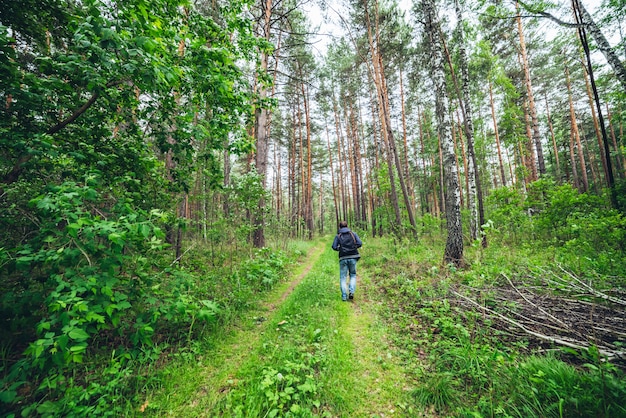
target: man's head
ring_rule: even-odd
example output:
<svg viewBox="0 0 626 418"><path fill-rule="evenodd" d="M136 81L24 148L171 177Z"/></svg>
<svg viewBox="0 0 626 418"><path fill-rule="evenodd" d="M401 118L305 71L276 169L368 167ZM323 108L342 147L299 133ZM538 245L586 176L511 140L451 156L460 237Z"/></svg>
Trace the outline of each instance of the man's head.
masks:
<svg viewBox="0 0 626 418"><path fill-rule="evenodd" d="M340 221L339 224L339 228L344 228L348 226L346 225L348 225L346 221Z"/></svg>

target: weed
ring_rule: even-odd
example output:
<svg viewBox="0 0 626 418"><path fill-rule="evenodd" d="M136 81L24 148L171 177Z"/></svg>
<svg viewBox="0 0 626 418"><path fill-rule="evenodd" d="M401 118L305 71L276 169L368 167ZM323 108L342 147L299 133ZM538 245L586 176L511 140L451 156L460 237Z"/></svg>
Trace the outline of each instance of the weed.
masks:
<svg viewBox="0 0 626 418"><path fill-rule="evenodd" d="M418 405L429 407L434 407L435 411L441 413L449 410L455 406L455 399L459 396L455 388L456 382L451 373L444 373L435 374L426 378L423 385L415 389L412 394Z"/></svg>

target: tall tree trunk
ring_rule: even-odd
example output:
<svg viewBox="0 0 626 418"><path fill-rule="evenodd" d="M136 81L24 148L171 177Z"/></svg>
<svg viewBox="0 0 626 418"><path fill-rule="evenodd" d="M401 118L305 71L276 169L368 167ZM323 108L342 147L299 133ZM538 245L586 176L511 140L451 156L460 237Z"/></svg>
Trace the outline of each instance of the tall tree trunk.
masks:
<svg viewBox="0 0 626 418"><path fill-rule="evenodd" d="M346 123L345 129L346 131L346 150L347 162L350 174L350 184L352 193L351 197L352 207L351 215L357 223L360 221L358 213L360 213L358 209L360 204L358 185L358 175L356 165L356 157L355 148L356 140L355 136L356 134L354 116L353 110L348 98L344 98L344 111Z"/></svg>
<svg viewBox="0 0 626 418"><path fill-rule="evenodd" d="M507 185L502 155L501 144L500 140L499 133L495 111L495 107L493 97L493 92L492 83L489 81L490 104L495 136L499 165L502 184L503 186Z"/></svg>
<svg viewBox="0 0 626 418"><path fill-rule="evenodd" d="M624 178L626 174L625 170L626 168L626 155L622 155L622 157L620 160L620 154L613 123L612 119L612 115L609 109L608 103L606 103L606 107L608 120L609 124L613 146L613 151L616 156L616 164L618 172L619 172L620 178Z"/></svg>
<svg viewBox="0 0 626 418"><path fill-rule="evenodd" d="M463 125L467 141L467 151L469 155L469 162L465 164L467 168L468 205L470 210L470 235L472 240L477 239L479 227L485 223L483 197L481 179L474 148L473 109L471 105L470 94L470 81L466 50L464 41L463 18L459 2L455 0L455 8L457 19L457 30L459 41L459 57L461 70L462 86L460 91L456 78L450 55L447 48L443 34L441 34L443 44L448 60L449 65L459 102L459 106L463 115ZM482 234L482 246L486 248L487 244L486 235Z"/></svg>
<svg viewBox="0 0 626 418"><path fill-rule="evenodd" d="M338 182L341 206L341 213L340 215L341 219L345 220L347 216L346 200L344 182L345 177L343 167L343 162L341 140L342 137L341 124L335 96L333 94L333 105L335 121L335 128L337 136L337 156L339 172L339 178Z"/></svg>
<svg viewBox="0 0 626 418"><path fill-rule="evenodd" d="M540 175L545 175L546 173L540 134L538 120L530 74L530 70L523 31L521 17L519 13L519 4L516 3L518 31L519 31L521 53L528 99L529 115L531 119L532 137L534 143L538 166ZM534 171L533 181L537 178L536 173ZM534 167L534 158L532 161Z"/></svg>
<svg viewBox="0 0 626 418"><path fill-rule="evenodd" d="M582 158L582 151L578 147L579 158L581 159L582 175L582 184L579 180L577 166L574 153L575 144L580 142L578 134L578 130L571 89L571 85L568 66L565 63L565 68L566 80L568 95L570 118L570 153L571 167L574 184L579 190L585 192L588 188L585 163L584 158Z"/></svg>
<svg viewBox="0 0 626 418"><path fill-rule="evenodd" d="M453 115L450 115L451 127L451 132L453 144L453 148L455 155L455 160L457 175L457 181L459 185L460 202L461 208L464 206L464 200L462 183L461 176L461 170L459 164L458 148L457 137L457 133L458 129L456 124L454 123L454 119Z"/></svg>
<svg viewBox="0 0 626 418"><path fill-rule="evenodd" d="M390 184L391 202L393 206L395 217L395 224L392 225L392 229L397 233L402 224L395 182L395 176L393 170L393 156L389 139L389 132L392 132L391 127L388 126L388 120L386 114L384 92L381 73L379 66L380 62L374 43L372 32L372 26L367 6L365 5L367 27L370 52L372 56L373 76L373 80L376 88L377 96L377 100L381 125L381 131L386 150L388 175L390 180Z"/></svg>
<svg viewBox="0 0 626 418"><path fill-rule="evenodd" d="M578 14L580 18L577 23L583 22L585 23L584 28L589 30L599 49L604 55L607 61L612 68L617 78L626 92L626 68L615 52L615 49L611 47L609 43L591 16L579 0L572 0L575 11L578 10Z"/></svg>
<svg viewBox="0 0 626 418"><path fill-rule="evenodd" d="M400 88L401 110L402 126L404 149L404 178L406 179L407 187L410 192L412 199L411 204L411 208L414 209L415 207L414 203L413 188L411 184L410 177L410 169L408 160L409 150L408 151L407 132L406 117L405 104L404 93L402 68L400 66L399 73Z"/></svg>
<svg viewBox="0 0 626 418"><path fill-rule="evenodd" d="M559 156L556 140L550 113L550 109L546 93L545 97L547 116L548 124L551 136L552 143L554 152L556 169L555 173L555 177L558 184L561 174Z"/></svg>
<svg viewBox="0 0 626 418"><path fill-rule="evenodd" d="M312 199L312 163L311 132L311 126L309 110L308 88L307 90L302 82L301 87L305 116L305 127L307 147L306 179L304 204L305 206L305 222L307 227L309 239L312 239L313 230L314 230ZM300 72L301 77L304 75Z"/></svg>
<svg viewBox="0 0 626 418"><path fill-rule="evenodd" d="M402 169L395 141L395 137L391 126L390 107L388 91L386 83L386 78L384 74L384 69L381 55L379 55L379 70L381 73L381 77L383 92L382 96L384 103L384 112L390 149L393 156L404 201L412 231L413 236L417 239L417 228L406 185L403 174Z"/></svg>
<svg viewBox="0 0 626 418"><path fill-rule="evenodd" d="M261 81L258 93L260 105L257 105L255 109L255 126L256 156L255 161L257 174L258 174L262 188L265 189L266 185L266 180L268 156L268 143L269 139L268 130L268 115L269 111L264 103L268 95L268 89ZM265 241L264 227L265 221L264 212L266 203L264 197L260 196L258 204L258 209L254 213L253 226L254 224L253 239L253 245L258 248L265 247ZM270 37L270 23L272 7L272 0L265 0L263 11L263 22L260 28L263 32L264 37L269 43ZM264 51L260 51L260 71L264 73L268 68L268 54Z"/></svg>
<svg viewBox="0 0 626 418"><path fill-rule="evenodd" d="M581 4L579 0L572 0L575 17L578 24L578 32L584 51L587 62L587 69L589 76L595 102L603 139L604 150L608 176L607 181L610 191L611 201L614 208L619 209L619 203L617 196L610 155L610 149L602 112L591 61L589 45L588 45L585 26L582 24L587 16L591 20L587 12ZM622 72L619 76L626 81L626 73L623 66L621 68ZM589 30L594 30L595 25L591 25Z"/></svg>
<svg viewBox="0 0 626 418"><path fill-rule="evenodd" d="M581 62L583 69L583 74L585 82L587 94L591 111L593 123L597 141L599 148L598 148L600 155L604 173L604 178L608 185L608 177L609 179L606 157L605 153L602 152L603 149L602 134L600 129L595 107L587 70L585 63Z"/></svg>
<svg viewBox="0 0 626 418"><path fill-rule="evenodd" d="M325 124L326 128L327 143L329 156L329 163L331 175L331 184L333 192L333 198L335 209L335 219L337 226L340 221L337 194L335 183L335 174L332 156L332 151L330 143L330 139L328 130L328 126L329 125Z"/></svg>
<svg viewBox="0 0 626 418"><path fill-rule="evenodd" d="M532 135L532 122L527 101L524 101L523 107L524 113L526 132L527 137L526 146L525 161L524 159L525 165L530 173L530 177L526 176L526 184L537 180L537 167L535 163L536 158Z"/></svg>
<svg viewBox="0 0 626 418"><path fill-rule="evenodd" d="M444 263L452 263L458 267L463 264L463 238L461 217L460 188L457 178L454 149L451 136L443 53L442 40L440 36L440 28L437 15L435 0L423 0L423 7L425 18L425 29L430 38L431 52L432 56L431 63L431 71L436 97L436 109L438 124L438 130L444 158L446 191L446 215L448 234L444 256Z"/></svg>
<svg viewBox="0 0 626 418"><path fill-rule="evenodd" d="M363 222L363 227L367 229L367 209L368 205L366 197L367 193L365 189L366 187L365 175L364 175L362 150L366 149L364 127L362 112L362 107L359 99L357 103L357 107L359 110L358 117L359 115L359 126L362 128L356 144L357 171L359 174L359 185L361 205L361 218Z"/></svg>
<svg viewBox="0 0 626 418"><path fill-rule="evenodd" d="M576 143L576 147L578 150L578 158L580 161L580 177L582 181L581 187L581 191L586 192L589 190L589 181L587 177L587 165L585 162L585 156L583 152L583 147L578 130L578 124L576 121L576 113L574 110L574 100L572 96L572 88L569 73L569 69L566 62L565 65L565 74L567 85L567 92L569 99L570 122L572 133L572 138Z"/></svg>
<svg viewBox="0 0 626 418"><path fill-rule="evenodd" d="M457 118L458 134L460 146L464 177L465 188L467 201L467 208L470 209L469 197L470 195L469 161L468 161L464 138L461 117L458 111L456 113Z"/></svg>
<svg viewBox="0 0 626 418"><path fill-rule="evenodd" d="M418 124L418 133L420 144L420 151L423 175L424 181L424 186L420 193L420 200L422 200L422 214L426 213L430 213L430 206L428 196L430 184L428 180L427 160L425 151L424 140L424 132L422 120L422 114L418 106L417 114Z"/></svg>
<svg viewBox="0 0 626 418"><path fill-rule="evenodd" d="M281 223L282 209L283 200L282 202L283 195L281 176L281 161L280 156L277 151L278 146L277 143L274 147L274 158L276 169L276 204L275 210L276 216L276 220Z"/></svg>

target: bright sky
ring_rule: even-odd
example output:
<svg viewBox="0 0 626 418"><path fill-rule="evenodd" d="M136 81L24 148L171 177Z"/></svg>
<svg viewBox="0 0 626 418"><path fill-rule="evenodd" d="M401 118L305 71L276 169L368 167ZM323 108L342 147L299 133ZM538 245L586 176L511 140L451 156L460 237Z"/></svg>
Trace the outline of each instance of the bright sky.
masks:
<svg viewBox="0 0 626 418"><path fill-rule="evenodd" d="M321 9L316 1L305 3L303 9L305 14L312 24L312 28L320 28L317 30L318 36L312 36L312 41L316 50L319 55L324 55L328 45L333 42L334 37L340 37L343 33L341 18L337 15L339 13L346 18L349 13L337 2L329 1L330 4L323 13ZM410 10L413 0L399 0L399 5L401 9L405 11L407 17L409 16Z"/></svg>
<svg viewBox="0 0 626 418"><path fill-rule="evenodd" d="M344 17L348 15L347 11L342 7L341 2L327 1L328 7L323 13L317 1L310 1L305 4L303 8L305 13L312 24L312 28L319 28L317 31L318 35L311 37L318 55L323 55L329 44L333 42L334 37L342 36L343 32L341 19L338 15L339 12ZM544 19L540 24L548 40L557 34L558 25L548 19ZM559 0L561 4L560 10L564 11L559 17L569 22L571 15L569 11L571 6L570 0ZM600 4L599 0L581 0L583 4L590 13L594 16ZM405 11L407 19L410 17L410 10L414 0L399 0L399 5L401 9ZM610 37L609 42L614 46L618 41L619 33L612 33Z"/></svg>

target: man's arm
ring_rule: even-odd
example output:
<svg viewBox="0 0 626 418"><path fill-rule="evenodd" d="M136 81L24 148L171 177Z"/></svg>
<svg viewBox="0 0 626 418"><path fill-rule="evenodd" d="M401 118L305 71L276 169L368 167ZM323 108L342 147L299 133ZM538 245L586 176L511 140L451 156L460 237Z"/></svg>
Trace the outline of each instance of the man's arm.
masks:
<svg viewBox="0 0 626 418"><path fill-rule="evenodd" d="M356 240L356 244L357 248L360 248L362 246L362 242L359 236L355 233L354 233Z"/></svg>
<svg viewBox="0 0 626 418"><path fill-rule="evenodd" d="M339 247L338 236L335 236L332 246L332 249L336 251L339 251Z"/></svg>

